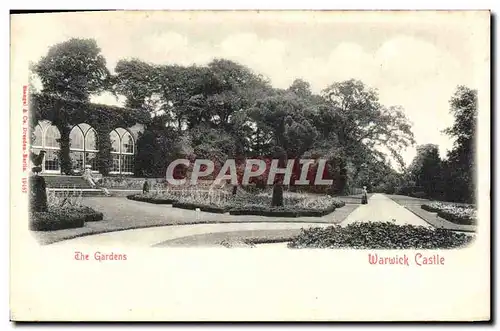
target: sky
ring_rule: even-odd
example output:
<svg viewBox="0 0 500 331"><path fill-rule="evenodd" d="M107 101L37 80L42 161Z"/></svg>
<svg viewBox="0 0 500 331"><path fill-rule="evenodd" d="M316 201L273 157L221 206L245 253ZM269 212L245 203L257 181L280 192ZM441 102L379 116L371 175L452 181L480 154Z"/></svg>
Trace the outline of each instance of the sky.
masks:
<svg viewBox="0 0 500 331"><path fill-rule="evenodd" d="M120 59L135 58L158 64L204 65L214 58L224 58L236 61L269 78L273 86L286 89L297 77L308 81L313 91L318 93L332 83L353 78L362 80L365 84L378 90L381 103L387 106L401 105L411 123L417 145L429 143L438 144L442 158L452 146L452 140L441 131L453 124L448 102L458 84L473 88L485 85L478 81L480 64L486 60L473 51L481 45L477 27L484 22L485 14L437 12L297 12L142 12L132 12L32 14L12 18L11 36L26 40L25 55L29 61L35 62L45 55L52 45L73 38L95 38L111 72ZM118 104L124 101L105 93L92 99L97 103ZM401 153L408 165L417 152L415 146Z"/></svg>

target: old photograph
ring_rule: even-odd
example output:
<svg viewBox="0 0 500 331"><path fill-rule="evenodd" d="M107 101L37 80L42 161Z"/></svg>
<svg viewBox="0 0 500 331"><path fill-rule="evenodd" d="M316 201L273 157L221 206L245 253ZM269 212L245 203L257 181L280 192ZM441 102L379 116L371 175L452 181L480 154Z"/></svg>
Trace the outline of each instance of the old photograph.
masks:
<svg viewBox="0 0 500 331"><path fill-rule="evenodd" d="M223 12L112 11L21 14L11 15L12 61L22 57L27 77L18 77L22 96L17 96L13 126L22 127L22 141L11 157L23 161L16 187L22 200L17 221L40 248L69 249L73 261L130 261L129 249L148 248L162 255L175 248L272 251L363 251L367 265L445 266L448 250L456 253L480 242L480 229L489 230L489 180L480 179L482 173L489 176L489 136L481 137L480 130L489 130L489 120L479 121L480 114L489 114L488 105L478 100L489 100L489 45L489 12L308 12Z"/></svg>

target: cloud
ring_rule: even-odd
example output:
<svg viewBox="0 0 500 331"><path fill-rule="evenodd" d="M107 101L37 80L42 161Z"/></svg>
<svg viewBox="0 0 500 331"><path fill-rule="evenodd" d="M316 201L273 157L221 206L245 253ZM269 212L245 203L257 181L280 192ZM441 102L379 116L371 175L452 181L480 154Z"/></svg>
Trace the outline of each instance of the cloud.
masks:
<svg viewBox="0 0 500 331"><path fill-rule="evenodd" d="M430 43L416 38L404 36L400 36L384 43L377 51L375 55L376 64L380 65L380 75L394 84L413 85L421 82L439 78L445 72L449 79L455 77L459 70L458 62L452 55Z"/></svg>
<svg viewBox="0 0 500 331"><path fill-rule="evenodd" d="M163 33L156 33L143 38L140 42L141 47L136 48L137 53L136 57L154 63L163 64L167 63L171 64L190 65L194 63L199 64L204 64L207 60L207 53L204 45L199 43L198 44L190 43L188 37L175 32L170 31Z"/></svg>
<svg viewBox="0 0 500 331"><path fill-rule="evenodd" d="M441 132L453 123L453 118L449 111L448 101L457 85L470 82L460 67L459 61L445 50L440 49L431 43L410 36L398 36L385 41L373 52L366 51L361 45L353 43L341 43L330 53L328 60L321 64L319 60L314 62L323 68L322 72L309 70L313 84L317 89L333 82L352 78L359 79L371 86L378 89L381 102L385 105L401 105L405 110L406 115L413 124L413 130L417 144L435 143L440 146L441 157L445 155L446 151L452 147L452 140ZM417 152L412 148L402 154L408 163Z"/></svg>
<svg viewBox="0 0 500 331"><path fill-rule="evenodd" d="M283 41L276 39L267 39L259 38L256 34L248 33L241 33L231 35L224 39L219 45L214 48L215 52L215 57L222 57L236 61L246 65L258 73L266 75L278 86L283 87L283 85L288 84L292 78L293 74L284 64L286 60L289 45Z"/></svg>

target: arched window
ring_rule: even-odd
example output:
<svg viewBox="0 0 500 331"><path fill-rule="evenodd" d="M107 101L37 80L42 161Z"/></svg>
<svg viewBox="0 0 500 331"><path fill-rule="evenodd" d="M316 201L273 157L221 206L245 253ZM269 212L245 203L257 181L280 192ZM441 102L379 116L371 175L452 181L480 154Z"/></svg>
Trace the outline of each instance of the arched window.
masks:
<svg viewBox="0 0 500 331"><path fill-rule="evenodd" d="M134 173L134 144L132 136L129 132L125 132L121 139L121 173Z"/></svg>
<svg viewBox="0 0 500 331"><path fill-rule="evenodd" d="M98 147L97 144L97 135L95 130L89 125L84 122L73 127L70 133L70 154L72 162L72 167L75 172L83 172L86 166L90 165L92 171L98 171L97 158Z"/></svg>
<svg viewBox="0 0 500 331"><path fill-rule="evenodd" d="M70 133L71 150L72 149L83 150L84 148L84 136L82 131L79 126L74 126Z"/></svg>
<svg viewBox="0 0 500 331"><path fill-rule="evenodd" d="M90 128L87 133L85 137L85 149L88 150L92 150L96 151L98 150L97 143L97 135L96 131L92 128Z"/></svg>
<svg viewBox="0 0 500 331"><path fill-rule="evenodd" d="M126 130L122 128L117 128L110 133L112 162L111 173L129 174L133 174L134 170L134 141L132 135Z"/></svg>
<svg viewBox="0 0 500 331"><path fill-rule="evenodd" d="M130 133L126 132L125 132L121 140L122 144L121 145L121 149L122 153L127 153L133 154L134 152L134 144L133 139Z"/></svg>
<svg viewBox="0 0 500 331"><path fill-rule="evenodd" d="M89 128L86 134L85 135L85 156L86 164L90 164L93 171L97 171L98 169L97 157L98 149L98 140L96 131L92 128Z"/></svg>
<svg viewBox="0 0 500 331"><path fill-rule="evenodd" d="M60 139L60 134L58 129L53 125L52 125L48 127L47 128L45 132L45 142L44 147L50 147L59 149L59 144L58 140Z"/></svg>
<svg viewBox="0 0 500 331"><path fill-rule="evenodd" d="M42 165L42 172L60 172L60 165L58 152L60 148L59 141L60 137L60 133L56 126L52 125L49 121L42 121L34 128L34 139L32 142L32 153L39 154L43 149L46 153Z"/></svg>
<svg viewBox="0 0 500 331"><path fill-rule="evenodd" d="M84 160L84 136L82 130L76 125L71 131L69 136L70 140L70 155L72 163L72 167L73 171L77 172L83 172L85 163Z"/></svg>
<svg viewBox="0 0 500 331"><path fill-rule="evenodd" d="M34 132L34 136L32 142L32 146L34 147L38 147L43 148L43 133L42 128L39 123L35 128Z"/></svg>
<svg viewBox="0 0 500 331"><path fill-rule="evenodd" d="M111 152L119 153L120 151L120 139L119 135L116 131L112 131L110 134L111 148Z"/></svg>

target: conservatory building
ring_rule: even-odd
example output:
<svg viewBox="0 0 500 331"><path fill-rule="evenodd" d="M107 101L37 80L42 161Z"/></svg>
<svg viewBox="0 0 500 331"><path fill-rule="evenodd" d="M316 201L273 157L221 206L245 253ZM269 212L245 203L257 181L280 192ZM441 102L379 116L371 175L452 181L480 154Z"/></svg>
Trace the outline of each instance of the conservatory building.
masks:
<svg viewBox="0 0 500 331"><path fill-rule="evenodd" d="M90 168L94 173L98 173L97 155L99 151L97 134L94 128L88 124L84 123L80 123L72 127L69 135L71 167L74 174L84 173L85 168ZM142 125L137 125L133 127L127 128L119 127L112 130L109 134L111 145L111 165L109 174L134 175L134 162L136 150L136 142L138 133L142 131ZM41 166L43 174L61 174L61 169L59 157L61 135L59 129L49 121L43 120L38 123L34 130L34 139L31 146L34 153L39 154L42 150L46 151L45 157Z"/></svg>
<svg viewBox="0 0 500 331"><path fill-rule="evenodd" d="M130 176L134 174L135 164L135 158L137 154L137 142L144 127L137 111L115 107L67 100L52 96L36 95L32 97L32 112L31 141L30 148L33 153L32 157L39 155L41 151L45 151L45 155L40 166L42 175L83 175L85 171L90 171L94 174Z"/></svg>

